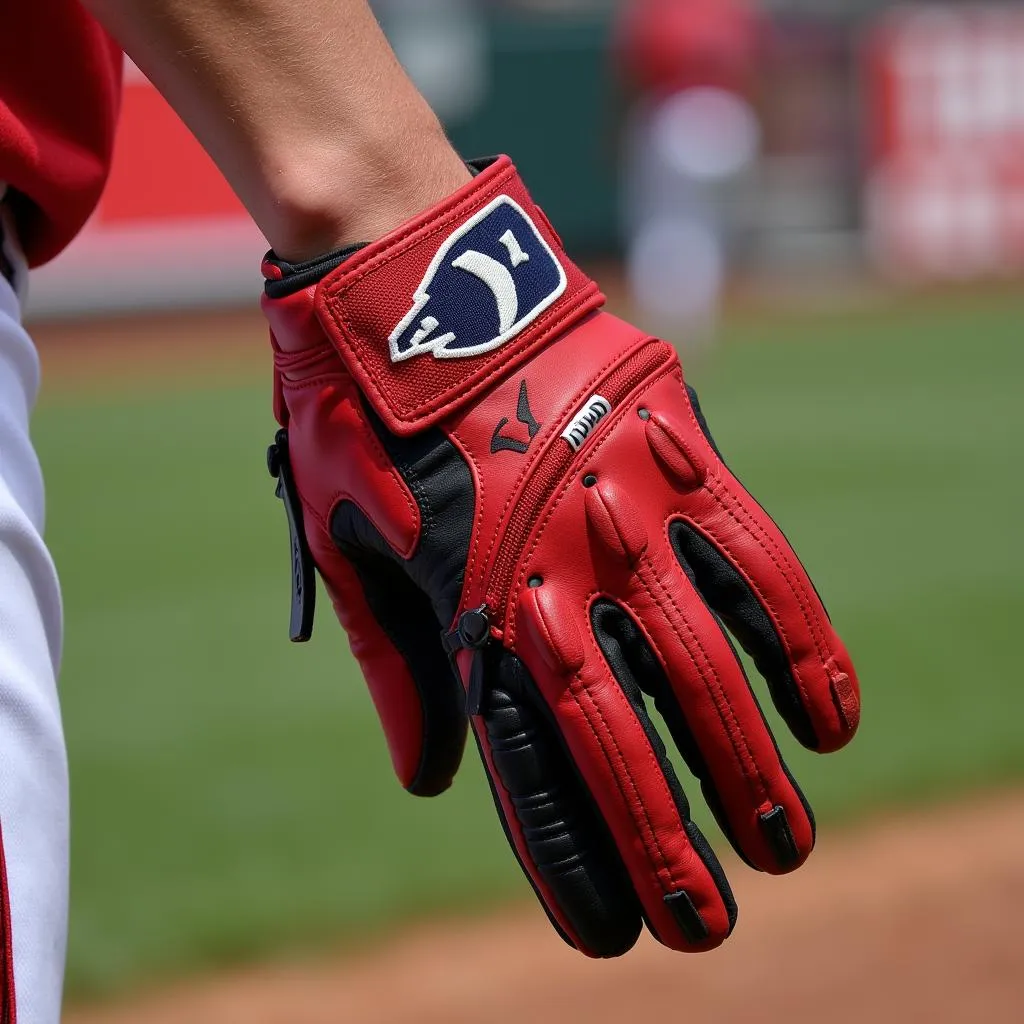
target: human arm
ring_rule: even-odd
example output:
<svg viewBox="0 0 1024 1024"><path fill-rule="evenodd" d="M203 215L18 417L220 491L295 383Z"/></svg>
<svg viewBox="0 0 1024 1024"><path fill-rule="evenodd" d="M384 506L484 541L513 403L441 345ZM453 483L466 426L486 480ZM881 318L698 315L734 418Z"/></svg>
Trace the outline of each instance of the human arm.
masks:
<svg viewBox="0 0 1024 1024"><path fill-rule="evenodd" d="M348 244L377 238L468 181L468 171L445 137L437 118L401 68L365 0L308 0L284 5L276 0L82 0L170 102L218 166L281 258L300 261Z"/></svg>

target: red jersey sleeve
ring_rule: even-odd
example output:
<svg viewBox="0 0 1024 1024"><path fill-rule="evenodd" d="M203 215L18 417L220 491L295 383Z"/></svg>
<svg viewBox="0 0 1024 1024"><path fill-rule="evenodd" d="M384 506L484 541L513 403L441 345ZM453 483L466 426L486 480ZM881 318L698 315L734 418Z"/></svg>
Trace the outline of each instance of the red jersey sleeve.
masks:
<svg viewBox="0 0 1024 1024"><path fill-rule="evenodd" d="M7 200L15 212L21 244L31 265L36 267L54 257L70 242L96 207L109 170L120 97L123 58L119 47L76 0L19 0L3 4L3 30L0 34L0 182L9 188Z"/></svg>

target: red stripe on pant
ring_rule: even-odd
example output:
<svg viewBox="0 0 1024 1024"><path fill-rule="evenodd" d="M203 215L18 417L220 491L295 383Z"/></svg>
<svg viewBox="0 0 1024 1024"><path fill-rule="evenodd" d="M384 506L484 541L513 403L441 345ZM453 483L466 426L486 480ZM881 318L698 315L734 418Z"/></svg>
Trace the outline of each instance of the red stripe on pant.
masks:
<svg viewBox="0 0 1024 1024"><path fill-rule="evenodd" d="M0 931L0 957L2 961L0 965L0 1024L16 1024L14 967L10 905L2 831L0 827Z"/></svg>

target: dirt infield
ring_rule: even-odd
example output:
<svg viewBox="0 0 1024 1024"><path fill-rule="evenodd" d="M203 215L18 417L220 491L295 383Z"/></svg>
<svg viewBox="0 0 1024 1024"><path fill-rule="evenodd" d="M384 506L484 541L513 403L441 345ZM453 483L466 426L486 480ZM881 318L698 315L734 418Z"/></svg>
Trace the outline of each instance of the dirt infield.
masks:
<svg viewBox="0 0 1024 1024"><path fill-rule="evenodd" d="M43 398L53 391L67 391L85 386L126 384L136 386L155 381L165 383L186 380L193 386L198 375L220 384L241 372L251 377L264 372L270 380L270 350L266 324L256 304L247 308L178 313L126 315L112 318L44 322L29 325L40 354L43 368Z"/></svg>
<svg viewBox="0 0 1024 1024"><path fill-rule="evenodd" d="M184 985L118 1005L67 1012L65 1024L340 1024L612 1024L644 1020L808 1024L1015 1022L1024 1019L1024 797L1023 793L883 822L861 830L826 834L808 865L789 879L768 879L731 865L741 909L737 932L723 950L692 959L671 954L646 940L620 962L592 963L562 947L535 908L526 906L487 920L436 924L409 932L381 949L311 964L260 968Z"/></svg>

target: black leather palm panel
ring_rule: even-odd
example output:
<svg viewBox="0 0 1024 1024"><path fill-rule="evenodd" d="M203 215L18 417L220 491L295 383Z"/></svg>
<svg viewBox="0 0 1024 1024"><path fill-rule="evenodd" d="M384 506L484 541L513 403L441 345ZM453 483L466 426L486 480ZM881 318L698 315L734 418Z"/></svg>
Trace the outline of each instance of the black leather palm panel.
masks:
<svg viewBox="0 0 1024 1024"><path fill-rule="evenodd" d="M737 907L728 881L718 859L704 835L691 819L690 806L668 757L666 749L652 722L643 699L644 692L654 697L656 706L665 720L689 767L702 782L708 775L701 756L671 692L664 670L632 618L618 604L606 600L594 602L591 612L591 621L595 637L611 670L645 732L665 777L691 844L713 878L726 906L731 930L737 918ZM709 805L718 818L715 804L721 804L708 781L708 787L713 795Z"/></svg>
<svg viewBox="0 0 1024 1024"><path fill-rule="evenodd" d="M551 891L560 911L570 922L585 952L596 957L616 957L631 949L643 927L639 902L611 839L550 724L535 702L538 698L525 665L513 655L499 649L488 650L488 676L493 680L481 715L496 772L515 809L516 818L527 845L534 869Z"/></svg>

